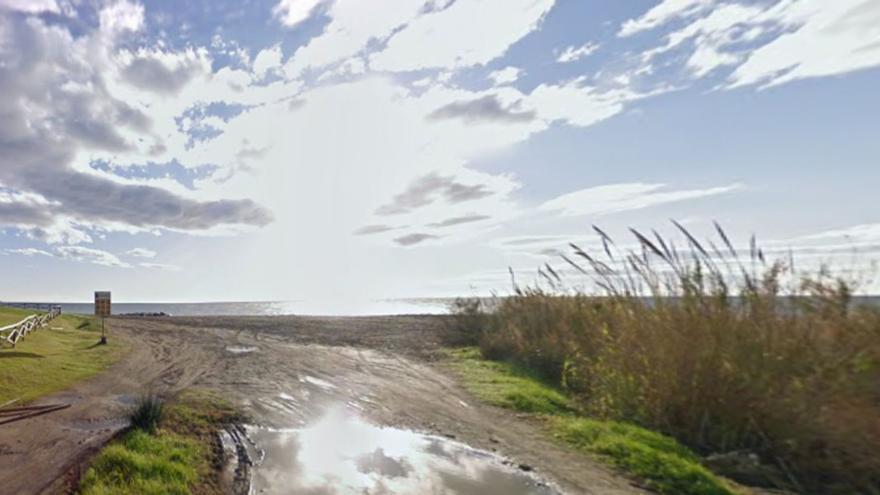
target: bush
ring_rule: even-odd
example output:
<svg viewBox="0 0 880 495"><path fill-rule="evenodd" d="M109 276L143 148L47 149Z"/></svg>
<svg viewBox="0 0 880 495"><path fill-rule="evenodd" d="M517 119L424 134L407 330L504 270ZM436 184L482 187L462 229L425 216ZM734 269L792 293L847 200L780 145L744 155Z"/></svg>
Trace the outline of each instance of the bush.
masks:
<svg viewBox="0 0 880 495"><path fill-rule="evenodd" d="M165 406L164 401L157 396L150 394L140 397L130 412L129 417L132 427L150 433L154 432L164 416Z"/></svg>
<svg viewBox="0 0 880 495"><path fill-rule="evenodd" d="M791 262L769 262L754 242L742 257L718 228L721 250L708 242L708 249L681 227L688 251L678 251L671 242L656 235L651 239L635 231L639 248L625 252L616 249L612 240L600 231L603 255L590 254L573 245L573 257L562 257L566 265L586 275L597 291L565 290L560 270L540 270L550 287L515 288L514 294L499 301L493 312L484 314L479 346L486 357L511 361L531 369L565 387L586 410L599 417L631 422L666 433L703 454L745 450L755 452L786 474L788 488L819 493L855 491L873 493L880 492L880 387L880 312L852 304L853 285L825 270L806 277L796 273Z"/></svg>
<svg viewBox="0 0 880 495"><path fill-rule="evenodd" d="M449 309L452 316L448 321L447 328L447 344L455 346L472 346L477 344L480 340L482 329L485 325L485 312L483 311L482 302L479 298L456 298L451 304Z"/></svg>

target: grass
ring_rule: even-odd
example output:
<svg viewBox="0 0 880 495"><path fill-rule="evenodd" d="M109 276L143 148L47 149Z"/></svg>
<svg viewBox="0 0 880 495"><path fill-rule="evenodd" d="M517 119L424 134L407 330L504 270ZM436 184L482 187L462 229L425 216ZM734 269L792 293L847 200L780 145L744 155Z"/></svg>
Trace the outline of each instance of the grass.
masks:
<svg viewBox="0 0 880 495"><path fill-rule="evenodd" d="M190 494L190 486L199 480L200 470L204 469L204 456L203 447L193 440L171 433L154 436L142 430L136 429L125 434L122 438L105 448L94 461L81 482L81 494L86 495L159 495L170 494L181 495Z"/></svg>
<svg viewBox="0 0 880 495"><path fill-rule="evenodd" d="M19 405L41 396L65 389L77 382L91 377L108 367L124 353L127 344L111 337L107 346L97 346L100 336L100 328L95 329L88 318L71 315L63 315L50 322L49 326L28 334L15 348L5 347L0 350L0 404L16 399ZM0 308L0 318L12 318L19 322L19 309ZM25 310L24 315L33 313Z"/></svg>
<svg viewBox="0 0 880 495"><path fill-rule="evenodd" d="M613 421L601 421L582 417L577 414L577 409L563 393L522 368L507 363L484 360L477 348L462 348L448 351L449 365L460 378L467 389L479 398L491 404L520 412L534 414L544 420L550 434L577 450L600 457L643 480L648 487L662 494L703 495L727 495L735 493L724 482L701 465L695 454L672 438L629 424Z"/></svg>
<svg viewBox="0 0 880 495"><path fill-rule="evenodd" d="M485 357L528 370L562 390L590 416L637 425L669 435L699 454L755 453L777 488L809 493L880 493L880 387L880 310L853 303L852 296L858 286L848 272L836 273L824 266L805 270L788 257L771 261L753 239L744 249L734 246L720 226L712 239L700 240L676 223L680 238L666 238L633 231L634 243L620 246L599 228L596 248L584 250L573 244L571 254L562 256L558 265L541 267L536 285L514 286L512 295L496 300L488 312L478 303L456 305L457 339L475 341Z"/></svg>
<svg viewBox="0 0 880 495"><path fill-rule="evenodd" d="M0 327L10 325L18 322L30 315L37 313L37 311L26 309L0 306Z"/></svg>
<svg viewBox="0 0 880 495"><path fill-rule="evenodd" d="M165 408L165 404L163 400L155 395L146 395L139 398L129 415L129 419L132 427L151 433L155 431L164 416Z"/></svg>
<svg viewBox="0 0 880 495"><path fill-rule="evenodd" d="M215 395L197 391L187 391L165 409L160 421L154 430L134 428L103 449L93 461L80 483L81 495L141 495L165 494L182 495L211 495L223 493L220 482L222 455L213 439L217 430L227 424L241 420L240 416L230 404Z"/></svg>
<svg viewBox="0 0 880 495"><path fill-rule="evenodd" d="M569 400L560 392L542 383L526 371L511 364L480 359L479 348L464 348L448 351L452 358L451 365L462 378L467 388L482 400L494 405L528 413L557 414L569 412L573 410Z"/></svg>

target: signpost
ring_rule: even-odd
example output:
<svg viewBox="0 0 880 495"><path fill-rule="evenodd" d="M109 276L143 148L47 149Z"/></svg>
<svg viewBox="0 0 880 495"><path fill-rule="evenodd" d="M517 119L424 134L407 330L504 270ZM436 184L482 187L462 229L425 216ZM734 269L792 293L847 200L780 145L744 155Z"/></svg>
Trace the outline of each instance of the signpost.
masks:
<svg viewBox="0 0 880 495"><path fill-rule="evenodd" d="M102 325L102 334L100 344L106 344L107 340L105 330L105 325L104 318L111 316L111 291L95 291L95 316L101 317Z"/></svg>

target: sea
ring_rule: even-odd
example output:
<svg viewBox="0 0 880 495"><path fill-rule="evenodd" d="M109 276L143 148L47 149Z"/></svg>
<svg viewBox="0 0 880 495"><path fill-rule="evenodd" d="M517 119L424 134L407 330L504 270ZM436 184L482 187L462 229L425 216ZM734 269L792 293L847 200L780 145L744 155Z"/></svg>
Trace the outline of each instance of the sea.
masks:
<svg viewBox="0 0 880 495"><path fill-rule="evenodd" d="M334 316L362 316L432 314L447 314L454 298L408 298L350 302L343 304L337 303L321 303L306 301L212 302L184 303L163 303L113 302L112 311L114 315L132 314L151 314L162 313L173 316L234 316L311 315ZM63 313L80 314L94 314L94 302L0 302L0 306L4 305L42 309L54 305L59 305Z"/></svg>

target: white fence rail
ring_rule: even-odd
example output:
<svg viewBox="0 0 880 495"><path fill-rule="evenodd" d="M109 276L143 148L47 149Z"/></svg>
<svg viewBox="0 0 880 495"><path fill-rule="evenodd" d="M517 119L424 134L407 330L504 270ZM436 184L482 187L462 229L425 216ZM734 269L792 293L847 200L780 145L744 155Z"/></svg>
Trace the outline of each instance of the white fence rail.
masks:
<svg viewBox="0 0 880 495"><path fill-rule="evenodd" d="M30 315L17 323L0 328L0 342L5 341L9 343L13 347L28 334L39 329L47 326L49 322L61 314L61 307L53 307L49 312L40 314Z"/></svg>

